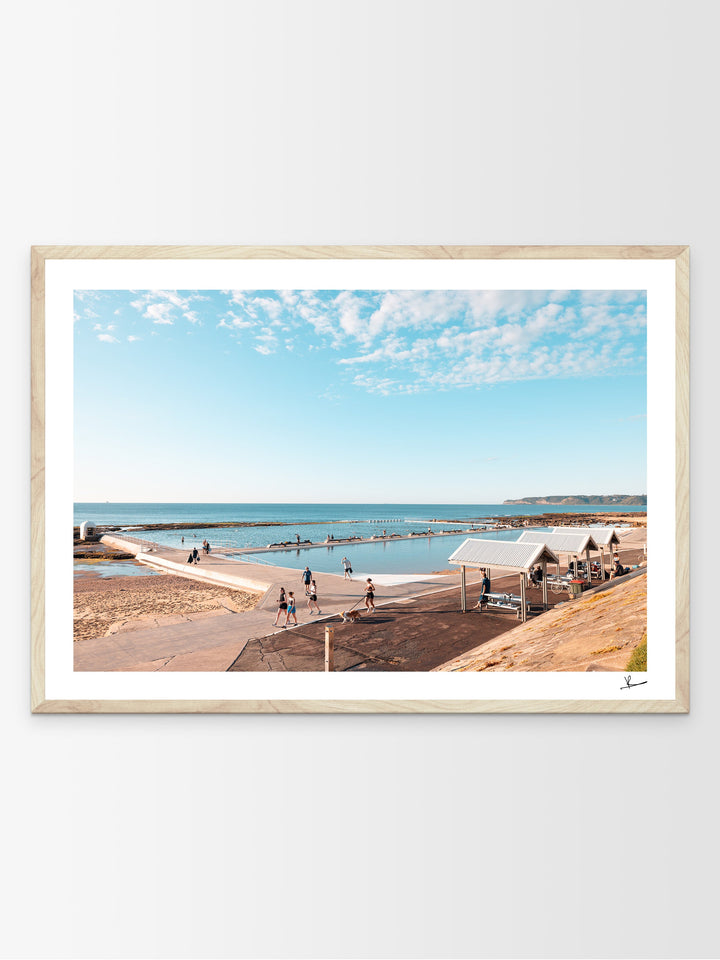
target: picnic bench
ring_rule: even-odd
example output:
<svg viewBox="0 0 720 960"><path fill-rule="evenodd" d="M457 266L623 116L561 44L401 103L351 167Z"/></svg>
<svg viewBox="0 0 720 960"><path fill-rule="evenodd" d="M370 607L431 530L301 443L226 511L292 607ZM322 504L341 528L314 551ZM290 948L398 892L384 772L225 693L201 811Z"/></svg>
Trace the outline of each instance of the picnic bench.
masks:
<svg viewBox="0 0 720 960"><path fill-rule="evenodd" d="M570 588L570 584L574 578L574 576L570 574L561 575L547 574L546 578L548 586L554 593L559 593Z"/></svg>
<svg viewBox="0 0 720 960"><path fill-rule="evenodd" d="M516 611L518 619L521 619L522 611L522 600L520 596L509 593L489 593L483 595L478 602L478 607L482 601L489 607L491 607ZM526 600L526 613L530 613L530 603Z"/></svg>

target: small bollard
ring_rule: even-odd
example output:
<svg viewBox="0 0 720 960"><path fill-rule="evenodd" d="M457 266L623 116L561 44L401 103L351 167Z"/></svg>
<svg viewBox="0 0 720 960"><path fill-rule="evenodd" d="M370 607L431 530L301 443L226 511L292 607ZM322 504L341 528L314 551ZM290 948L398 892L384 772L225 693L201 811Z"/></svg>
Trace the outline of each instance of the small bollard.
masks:
<svg viewBox="0 0 720 960"><path fill-rule="evenodd" d="M325 672L334 672L334 628L326 625L325 630Z"/></svg>

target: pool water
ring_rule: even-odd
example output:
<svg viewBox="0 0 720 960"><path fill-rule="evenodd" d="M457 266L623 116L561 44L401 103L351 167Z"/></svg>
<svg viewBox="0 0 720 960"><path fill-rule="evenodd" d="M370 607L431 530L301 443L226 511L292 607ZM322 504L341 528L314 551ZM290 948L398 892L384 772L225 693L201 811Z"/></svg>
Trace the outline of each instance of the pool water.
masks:
<svg viewBox="0 0 720 960"><path fill-rule="evenodd" d="M279 566L303 569L307 565L311 571L339 574L343 573L342 559L346 556L352 565L354 578L379 574L424 574L451 570L456 573L461 568L448 564L448 558L468 537L516 542L523 531L519 529L501 531L483 531L473 535L467 534L420 537L411 540L381 541L355 544L331 545L315 548L296 548L287 550L235 555L234 560L243 556L249 561L257 560ZM534 528L537 533L548 532L548 528Z"/></svg>

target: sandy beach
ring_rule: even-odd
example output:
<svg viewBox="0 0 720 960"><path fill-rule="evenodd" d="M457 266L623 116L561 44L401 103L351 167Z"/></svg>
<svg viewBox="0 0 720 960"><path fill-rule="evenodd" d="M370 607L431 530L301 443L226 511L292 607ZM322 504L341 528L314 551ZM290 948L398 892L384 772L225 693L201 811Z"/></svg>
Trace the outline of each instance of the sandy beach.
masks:
<svg viewBox="0 0 720 960"><path fill-rule="evenodd" d="M209 585L177 576L162 574L155 576L121 576L104 578L89 574L75 577L74 586L74 641L107 636L118 631L151 626L155 621L158 625L181 621L186 615L201 613L210 615L252 610L261 598L260 594Z"/></svg>

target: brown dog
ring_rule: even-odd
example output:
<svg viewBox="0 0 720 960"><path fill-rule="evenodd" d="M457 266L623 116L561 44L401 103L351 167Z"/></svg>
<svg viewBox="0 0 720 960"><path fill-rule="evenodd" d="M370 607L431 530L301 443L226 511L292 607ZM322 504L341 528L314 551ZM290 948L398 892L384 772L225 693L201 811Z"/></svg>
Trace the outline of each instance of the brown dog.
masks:
<svg viewBox="0 0 720 960"><path fill-rule="evenodd" d="M347 612L343 611L341 615L343 622L356 622L360 620L361 616L361 612L356 610Z"/></svg>

